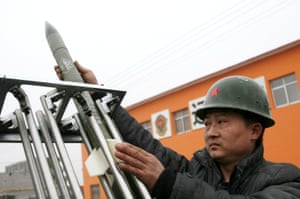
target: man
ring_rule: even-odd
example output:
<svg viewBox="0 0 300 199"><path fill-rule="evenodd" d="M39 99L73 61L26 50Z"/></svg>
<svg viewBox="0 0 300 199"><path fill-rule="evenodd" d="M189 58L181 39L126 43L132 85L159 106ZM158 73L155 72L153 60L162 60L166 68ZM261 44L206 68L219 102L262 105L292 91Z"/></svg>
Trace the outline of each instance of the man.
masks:
<svg viewBox="0 0 300 199"><path fill-rule="evenodd" d="M113 118L126 142L117 145L115 156L124 161L118 164L121 169L136 175L148 188L154 198L206 198L252 198L277 199L300 198L300 170L295 165L284 163L273 163L265 160L263 156L263 136L265 128L271 127L275 123L269 112L269 105L266 94L258 84L249 78L240 76L233 76L218 80L208 91L204 104L197 112L198 117L204 122L205 126L204 132L205 148L194 153L194 157L190 160L170 149L165 147L148 132L133 118L122 107L118 107L113 114ZM76 62L74 62L86 83L97 83L97 79L91 70L85 68ZM56 67L57 76L61 79L60 70Z"/></svg>

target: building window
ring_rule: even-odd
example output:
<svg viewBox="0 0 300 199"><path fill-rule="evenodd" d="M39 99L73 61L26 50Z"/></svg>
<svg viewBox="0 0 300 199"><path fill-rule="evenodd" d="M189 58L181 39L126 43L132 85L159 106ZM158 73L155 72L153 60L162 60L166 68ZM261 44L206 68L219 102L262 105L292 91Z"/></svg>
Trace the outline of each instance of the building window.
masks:
<svg viewBox="0 0 300 199"><path fill-rule="evenodd" d="M141 125L145 128L144 129L150 132L151 133L152 133L151 122L149 121L145 121L147 122L143 122Z"/></svg>
<svg viewBox="0 0 300 199"><path fill-rule="evenodd" d="M271 79L271 84L273 96L275 103L276 107L277 107L294 103L300 101L300 94L298 86L298 83L295 75L294 73L272 80Z"/></svg>
<svg viewBox="0 0 300 199"><path fill-rule="evenodd" d="M181 133L189 131L191 129L190 124L189 114L187 109L185 109L174 113L174 117L176 129L176 134Z"/></svg>
<svg viewBox="0 0 300 199"><path fill-rule="evenodd" d="M95 184L91 185L91 199L100 199L100 188L98 184Z"/></svg>

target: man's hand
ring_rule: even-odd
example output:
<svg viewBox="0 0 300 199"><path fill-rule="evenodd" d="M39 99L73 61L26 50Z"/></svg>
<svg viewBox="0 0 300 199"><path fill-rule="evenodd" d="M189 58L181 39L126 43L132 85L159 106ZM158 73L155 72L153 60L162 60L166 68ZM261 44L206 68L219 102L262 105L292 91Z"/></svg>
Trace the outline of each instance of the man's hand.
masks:
<svg viewBox="0 0 300 199"><path fill-rule="evenodd" d="M129 172L134 175L138 178L151 190L154 186L159 177L163 171L164 167L158 159L153 155L140 148L128 143L124 142L116 145L116 151L115 156L121 160L120 164L119 162L119 167L123 170Z"/></svg>
<svg viewBox="0 0 300 199"><path fill-rule="evenodd" d="M98 83L97 79L92 70L89 69L84 67L77 62L79 61L75 61L74 64L78 70L82 77L85 83L94 84L98 84ZM64 80L63 79L60 68L58 67L60 66L54 66L54 69L57 75L60 80Z"/></svg>

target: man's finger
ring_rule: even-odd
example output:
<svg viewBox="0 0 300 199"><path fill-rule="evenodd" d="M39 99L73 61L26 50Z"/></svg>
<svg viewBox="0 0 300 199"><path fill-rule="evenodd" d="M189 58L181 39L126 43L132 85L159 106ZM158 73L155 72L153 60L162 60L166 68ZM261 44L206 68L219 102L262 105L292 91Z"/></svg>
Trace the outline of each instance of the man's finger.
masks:
<svg viewBox="0 0 300 199"><path fill-rule="evenodd" d="M62 74L60 69L59 66L54 66L54 69L57 75L60 80L63 80Z"/></svg>
<svg viewBox="0 0 300 199"><path fill-rule="evenodd" d="M115 155L120 159L134 167L141 168L142 168L144 164L143 161L144 160L143 155L143 150L130 144L126 143L122 143L115 146L117 150Z"/></svg>

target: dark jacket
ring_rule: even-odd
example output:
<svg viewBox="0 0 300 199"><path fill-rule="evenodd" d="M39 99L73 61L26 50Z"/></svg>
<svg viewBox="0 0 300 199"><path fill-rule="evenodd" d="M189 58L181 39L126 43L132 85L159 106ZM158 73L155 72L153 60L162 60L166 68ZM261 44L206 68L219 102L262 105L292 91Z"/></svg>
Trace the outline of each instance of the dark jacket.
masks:
<svg viewBox="0 0 300 199"><path fill-rule="evenodd" d="M229 183L224 183L222 174L216 162L210 157L205 149L194 153L193 159L188 160L183 156L170 149L165 147L148 132L133 118L122 108L120 107L114 112L113 117L125 141L140 147L156 156L166 168L159 178L151 194L159 199L162 198L194 199L192 198L205 199L225 199L229 198L240 199L252 198L267 199L300 199L300 169L290 164L282 163L274 163L264 160L263 155L263 145L258 146L254 152L250 156L238 163L232 175Z"/></svg>

